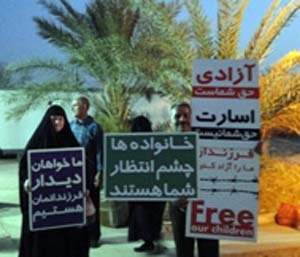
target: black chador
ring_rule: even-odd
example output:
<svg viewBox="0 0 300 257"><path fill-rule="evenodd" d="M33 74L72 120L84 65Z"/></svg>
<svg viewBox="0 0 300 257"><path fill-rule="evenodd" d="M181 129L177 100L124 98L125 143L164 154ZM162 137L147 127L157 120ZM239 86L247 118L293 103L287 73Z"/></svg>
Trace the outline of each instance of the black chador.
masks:
<svg viewBox="0 0 300 257"><path fill-rule="evenodd" d="M89 249L87 232L85 227L75 227L55 229L31 232L29 229L28 204L28 194L24 189L24 183L27 178L27 151L31 149L61 148L66 147L78 147L79 145L72 133L64 110L60 106L54 105L49 108L42 119L36 130L33 134L27 145L24 153L19 164L19 183L20 203L22 215L22 222L19 257L89 257ZM50 118L54 116L63 116L65 122L63 128L57 133Z"/></svg>

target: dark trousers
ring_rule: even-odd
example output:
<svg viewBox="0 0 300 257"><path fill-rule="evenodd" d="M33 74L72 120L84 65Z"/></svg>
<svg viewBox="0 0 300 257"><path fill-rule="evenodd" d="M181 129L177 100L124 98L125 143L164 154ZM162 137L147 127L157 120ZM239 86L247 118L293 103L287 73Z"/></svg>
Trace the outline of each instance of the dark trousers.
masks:
<svg viewBox="0 0 300 257"><path fill-rule="evenodd" d="M100 189L98 186L97 188L93 187L90 191L90 196L93 203L95 207L96 211L95 216L95 220L89 224L88 225L88 232L90 240L94 240L97 241L99 240L101 236L100 219Z"/></svg>
<svg viewBox="0 0 300 257"><path fill-rule="evenodd" d="M219 257L219 240L203 239L198 239L190 238L185 236L185 220L186 212L181 211L174 203L170 203L170 218L172 222L172 226L175 243L176 247L176 251L177 257L194 257L194 242L197 241L198 249L198 257Z"/></svg>
<svg viewBox="0 0 300 257"><path fill-rule="evenodd" d="M141 239L145 241L152 241L159 240L161 236L161 231L163 219L163 215L165 204L165 202L129 202L129 215L128 238L129 241L135 241Z"/></svg>

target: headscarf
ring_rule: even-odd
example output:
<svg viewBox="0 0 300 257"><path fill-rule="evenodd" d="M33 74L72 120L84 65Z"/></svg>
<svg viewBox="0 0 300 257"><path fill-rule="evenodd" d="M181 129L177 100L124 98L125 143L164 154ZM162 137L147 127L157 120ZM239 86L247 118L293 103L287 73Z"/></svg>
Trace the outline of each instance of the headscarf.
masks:
<svg viewBox="0 0 300 257"><path fill-rule="evenodd" d="M147 117L140 115L142 116L138 116L132 120L132 124L131 129L132 132L152 132L151 123L148 118L145 118Z"/></svg>
<svg viewBox="0 0 300 257"><path fill-rule="evenodd" d="M79 146L77 141L70 128L69 121L68 123L67 117L63 108L57 105L52 105L46 112L40 123L37 128L33 134L26 147L26 151L29 149L56 148L59 147L66 147ZM51 116L59 116L64 116L65 122L64 128L60 132L56 132L52 124Z"/></svg>
<svg viewBox="0 0 300 257"><path fill-rule="evenodd" d="M65 112L63 108L57 105L53 105L48 108L41 121L27 144L23 155L20 161L19 166L19 182L20 202L22 211L27 211L28 207L28 197L23 188L24 183L27 178L27 154L28 150L33 149L57 148L66 147L73 147L80 146L72 132ZM64 117L65 121L64 127L60 132L56 132L51 120L51 116L56 116L58 115Z"/></svg>

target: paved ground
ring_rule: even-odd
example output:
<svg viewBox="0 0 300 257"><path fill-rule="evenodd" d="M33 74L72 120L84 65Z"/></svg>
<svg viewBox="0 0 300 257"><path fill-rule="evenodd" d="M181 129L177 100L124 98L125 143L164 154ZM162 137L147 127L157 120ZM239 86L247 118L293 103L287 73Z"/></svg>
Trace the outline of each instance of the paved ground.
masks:
<svg viewBox="0 0 300 257"><path fill-rule="evenodd" d="M278 226L274 224L259 225L258 236L258 243L233 242L221 241L221 257L300 257L300 230L283 227ZM0 160L0 250L0 257L17 257L18 253L18 245L20 230L21 217L18 205L17 166L16 161ZM133 248L141 243L128 243L126 239L127 233L127 228L118 228L102 227L102 246L96 249L91 249L90 253L90 257L138 257L145 256L145 254L133 252ZM169 234L163 243L168 249L163 253L154 255L158 257L175 257L174 243L171 239Z"/></svg>

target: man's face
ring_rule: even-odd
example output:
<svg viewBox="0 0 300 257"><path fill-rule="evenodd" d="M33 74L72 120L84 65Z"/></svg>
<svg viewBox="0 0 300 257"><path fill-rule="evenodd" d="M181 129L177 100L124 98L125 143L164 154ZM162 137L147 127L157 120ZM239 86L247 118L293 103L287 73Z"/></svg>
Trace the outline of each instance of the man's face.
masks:
<svg viewBox="0 0 300 257"><path fill-rule="evenodd" d="M175 125L177 130L180 131L184 132L185 131L191 131L191 113L190 108L189 108L186 106L179 106L176 108L175 119Z"/></svg>
<svg viewBox="0 0 300 257"><path fill-rule="evenodd" d="M83 118L85 118L87 116L87 112L88 110L87 105L82 102L83 101L78 100L74 100L72 103L72 109L75 115L75 117L80 118L78 119Z"/></svg>

